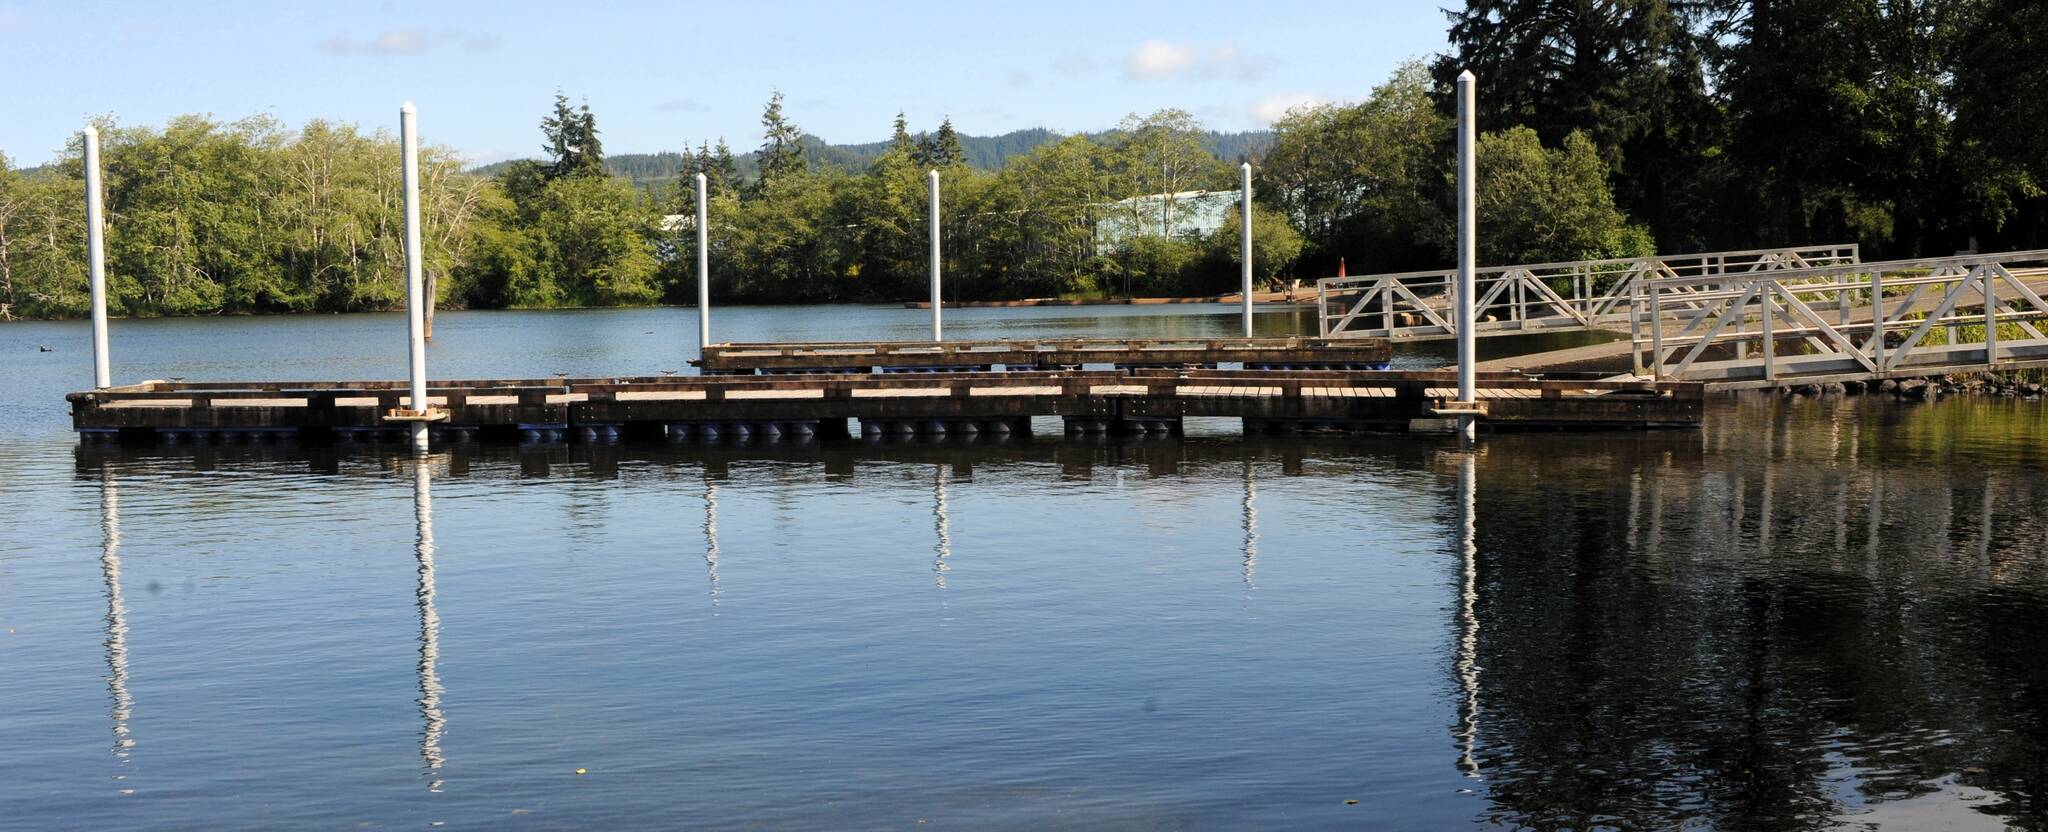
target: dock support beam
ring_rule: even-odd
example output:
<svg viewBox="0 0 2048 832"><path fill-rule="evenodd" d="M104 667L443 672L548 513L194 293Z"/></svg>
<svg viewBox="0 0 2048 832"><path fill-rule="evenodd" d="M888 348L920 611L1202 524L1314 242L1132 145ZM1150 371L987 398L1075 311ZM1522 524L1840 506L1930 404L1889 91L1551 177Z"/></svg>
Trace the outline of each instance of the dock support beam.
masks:
<svg viewBox="0 0 2048 832"><path fill-rule="evenodd" d="M1241 165L1241 248L1242 336L1248 338L1253 337L1253 244L1252 221L1252 169L1248 161Z"/></svg>
<svg viewBox="0 0 2048 832"><path fill-rule="evenodd" d="M708 236L707 179L705 174L700 172L695 177L696 215L696 261L697 277L700 357L710 343L710 295L708 271Z"/></svg>
<svg viewBox="0 0 2048 832"><path fill-rule="evenodd" d="M943 341L941 317L942 304L941 291L941 254L940 173L934 169L928 173L929 193L929 217L930 283L932 326L932 341Z"/></svg>
<svg viewBox="0 0 2048 832"><path fill-rule="evenodd" d="M1458 109L1458 265L1456 289L1456 308L1458 375L1458 393L1461 402L1470 403L1476 401L1474 311L1475 291L1476 241L1475 76L1467 69L1459 75L1456 82ZM1459 415L1459 433L1469 438L1475 434L1475 418L1470 415Z"/></svg>
<svg viewBox="0 0 2048 832"><path fill-rule="evenodd" d="M101 390L111 386L108 334L108 303L104 262L104 231L99 136L96 126L89 125L83 130L89 270L95 387Z"/></svg>
<svg viewBox="0 0 2048 832"><path fill-rule="evenodd" d="M423 297L422 261L419 198L419 179L415 108L410 101L401 106L402 177L403 181L409 350L410 410L425 412L428 408L425 361L423 310L429 300ZM427 422L413 422L409 425L411 444L416 452L424 452L428 449L429 431Z"/></svg>

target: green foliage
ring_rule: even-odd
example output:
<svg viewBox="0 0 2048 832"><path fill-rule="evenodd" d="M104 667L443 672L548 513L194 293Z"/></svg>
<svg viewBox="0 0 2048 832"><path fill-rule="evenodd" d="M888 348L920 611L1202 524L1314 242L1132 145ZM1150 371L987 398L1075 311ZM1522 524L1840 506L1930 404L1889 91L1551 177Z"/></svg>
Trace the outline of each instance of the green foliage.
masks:
<svg viewBox="0 0 2048 832"><path fill-rule="evenodd" d="M1255 287L1269 284L1287 274L1306 247L1306 240L1281 213L1255 204L1252 219L1253 242L1252 257ZM1196 291L1200 293L1234 291L1242 277L1238 270L1242 258L1241 219L1238 211L1233 211L1223 225L1205 240L1206 279Z"/></svg>
<svg viewBox="0 0 2048 832"><path fill-rule="evenodd" d="M605 176L603 153L594 117L586 101L579 109L571 108L566 95L557 92L553 114L542 120L541 127L549 142L543 149L553 161L549 168L550 178Z"/></svg>
<svg viewBox="0 0 2048 832"><path fill-rule="evenodd" d="M899 112L885 142L833 146L800 131L777 90L764 106L759 149L737 155L721 140L677 153L605 156L593 113L560 94L542 125L545 159L502 162L465 175L450 152L429 147L421 159L427 274L442 302L474 306L607 305L691 300L694 268L694 173L709 180L714 294L742 303L922 298L929 254L925 172L941 170L945 281L952 299L1225 292L1236 286L1237 224L1195 228L1210 190L1235 190L1235 162L1256 163L1255 270L1262 281L1329 275L1343 257L1356 273L1438 267L1450 262L1453 141L1449 80L1466 67L1479 75L1481 260L1503 264L1840 241L1863 242L1865 257L2048 245L2048 100L2048 8L2033 0L1588 0L1471 0L1449 13L1451 53L1428 65L1409 63L1359 103L1302 108L1278 121L1272 133L1214 134L1180 109L1131 116L1109 132L1064 136L1036 129L989 137L960 136L949 120L920 133ZM105 124L110 278L116 312L142 315L395 308L404 298L397 150L390 136L317 120L291 132L262 117L227 123L188 115L157 129ZM80 152L76 144L56 163L23 173L0 157L0 317L79 315L86 307Z"/></svg>
<svg viewBox="0 0 2048 832"><path fill-rule="evenodd" d="M799 167L761 180L750 198L739 201L736 212L713 219L725 250L724 266L713 265L713 274L729 281L724 290L730 297L777 302L838 300L851 294L845 284L849 273L842 268L841 249L845 239L830 223L834 187L840 175L833 172L812 172Z"/></svg>
<svg viewBox="0 0 2048 832"><path fill-rule="evenodd" d="M1649 255L1655 250L1646 229L1631 224L1614 205L1598 150L1587 136L1576 132L1566 138L1563 149L1544 148L1534 129L1519 127L1482 136L1477 145L1478 202L1478 257L1482 263L1558 262ZM1447 221L1442 231L1445 252L1455 254L1455 228Z"/></svg>
<svg viewBox="0 0 2048 832"><path fill-rule="evenodd" d="M4 155L0 155L0 318L77 316L87 311L83 223L80 207L84 202L82 181L61 176L24 174L13 169Z"/></svg>
<svg viewBox="0 0 2048 832"><path fill-rule="evenodd" d="M783 94L778 89L772 94L761 119L764 141L755 154L759 170L757 186L765 190L772 180L796 174L806 168L803 153L801 128L786 117L783 111Z"/></svg>
<svg viewBox="0 0 2048 832"><path fill-rule="evenodd" d="M1435 111L1425 68L1411 61L1358 105L1312 107L1291 113L1277 123L1275 144L1258 171L1255 198L1281 212L1305 237L1304 257L1313 274L1334 274L1340 256L1359 272L1411 270L1441 263L1433 232L1441 221L1446 193L1441 184L1446 161L1442 154L1451 138L1452 121Z"/></svg>
<svg viewBox="0 0 2048 832"><path fill-rule="evenodd" d="M1717 0L1468 0L1463 10L1450 12L1453 54L1439 57L1433 67L1442 114L1456 115L1450 92L1457 73L1469 69L1477 75L1479 130L1490 132L1521 126L1532 128L1546 146L1561 147L1570 133L1583 133L1594 143L1615 182L1622 208L1657 225L1665 241L1684 248L1698 245L1694 212L1700 209L1689 186L1698 179L1724 122L1707 89L1708 54L1717 44L1713 27L1723 21L1718 10L1744 3ZM1783 57L1800 62L1811 52L1802 49Z"/></svg>
<svg viewBox="0 0 2048 832"><path fill-rule="evenodd" d="M543 190L532 227L526 231L535 249L533 260L541 275L549 277L515 300L516 305L539 306L575 305L594 306L646 304L656 301L661 293L654 282L657 266L650 243L654 235L655 217L628 183L606 177L570 176L552 182Z"/></svg>
<svg viewBox="0 0 2048 832"><path fill-rule="evenodd" d="M912 158L918 166L929 168L943 168L966 164L966 154L958 135L947 117L936 132L926 136L920 136L912 151Z"/></svg>
<svg viewBox="0 0 2048 832"><path fill-rule="evenodd" d="M1105 277L1112 281L1120 281L1119 293L1128 296L1175 295L1185 292L1195 266L1202 253L1198 243L1178 237L1147 235L1134 237L1124 242L1108 261L1112 269Z"/></svg>

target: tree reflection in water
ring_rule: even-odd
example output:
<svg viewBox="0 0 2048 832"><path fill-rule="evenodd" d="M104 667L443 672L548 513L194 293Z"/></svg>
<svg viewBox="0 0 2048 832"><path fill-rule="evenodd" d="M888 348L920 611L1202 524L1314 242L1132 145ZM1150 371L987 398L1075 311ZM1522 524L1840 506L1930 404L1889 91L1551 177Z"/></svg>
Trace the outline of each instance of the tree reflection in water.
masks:
<svg viewBox="0 0 2048 832"><path fill-rule="evenodd" d="M1970 424L1929 431L1836 420L1826 411L1776 406L1711 421L1695 454L1649 439L1494 437L1476 466L1476 624L1459 623L1461 635L1480 627L1472 663L1459 651L1453 667L1462 687L1473 664L1482 669L1472 723L1455 729L1463 768L1467 742L1499 821L1545 828L1656 828L1689 823L1776 829L1824 828L1914 797L1939 801L1946 813L1982 812L2031 829L2044 827L2048 781L2048 663L2041 652L2048 639L2048 490L2032 452L1958 460L1952 437L1970 435Z"/></svg>

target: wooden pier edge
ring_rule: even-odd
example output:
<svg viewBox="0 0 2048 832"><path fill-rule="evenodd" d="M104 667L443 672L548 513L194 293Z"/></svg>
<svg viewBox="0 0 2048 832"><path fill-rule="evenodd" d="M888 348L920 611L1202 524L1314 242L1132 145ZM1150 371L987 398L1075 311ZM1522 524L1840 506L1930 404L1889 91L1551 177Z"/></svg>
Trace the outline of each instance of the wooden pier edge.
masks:
<svg viewBox="0 0 2048 832"><path fill-rule="evenodd" d="M426 410L434 431L532 439L526 432L596 431L600 439L625 434L660 435L710 424L710 431L779 433L783 427L840 436L850 419L877 425L1014 427L1032 417L1062 417L1084 429L1121 430L1174 425L1189 417L1238 417L1249 431L1322 429L1405 430L1411 422L1455 411L1455 374L1440 371L1198 370L1143 369L766 376L620 377L441 381L430 384L425 409L411 402L402 382L152 382L69 394L74 427L84 436L140 440L287 433L317 437L400 430ZM1477 391L1482 430L1695 428L1703 416L1704 388L1698 384L1532 378L1515 373L1483 373Z"/></svg>

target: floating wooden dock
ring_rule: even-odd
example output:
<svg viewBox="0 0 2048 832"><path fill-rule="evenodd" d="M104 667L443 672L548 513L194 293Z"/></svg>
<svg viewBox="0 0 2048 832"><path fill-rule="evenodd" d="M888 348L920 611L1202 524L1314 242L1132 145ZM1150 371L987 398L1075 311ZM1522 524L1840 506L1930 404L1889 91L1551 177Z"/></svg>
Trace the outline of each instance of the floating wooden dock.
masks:
<svg viewBox="0 0 2048 832"><path fill-rule="evenodd" d="M1068 338L1064 339L713 344L703 348L703 357L690 362L707 375L804 374L926 372L1083 369L1091 365L1125 369L1163 367L1216 369L1221 364L1239 364L1250 370L1386 370L1391 359L1391 344L1383 339L1277 338L1109 339Z"/></svg>
<svg viewBox="0 0 2048 832"><path fill-rule="evenodd" d="M1184 417L1241 418L1247 433L1322 430L1436 431L1444 427L1456 386L1455 372L1405 372L1128 369L770 376L622 377L442 381L430 384L426 407L415 409L403 381L195 383L158 381L69 394L74 426L87 441L169 442L343 441L395 439L424 417L440 441L616 441L622 438L717 441L851 437L855 420L862 436L1004 434L1030 431L1032 417L1060 417L1070 433L1178 434ZM1698 426L1704 392L1699 384L1535 378L1494 372L1479 376L1480 425L1486 429L1642 429Z"/></svg>

